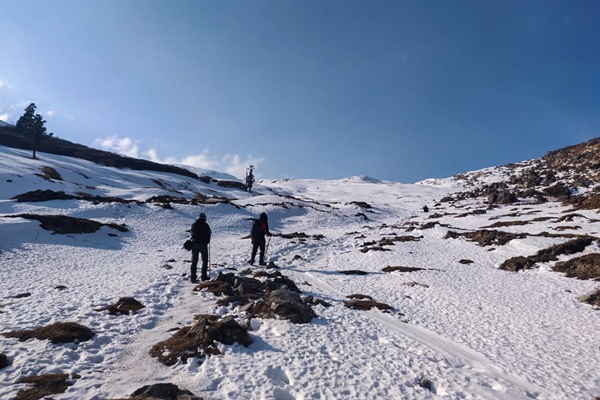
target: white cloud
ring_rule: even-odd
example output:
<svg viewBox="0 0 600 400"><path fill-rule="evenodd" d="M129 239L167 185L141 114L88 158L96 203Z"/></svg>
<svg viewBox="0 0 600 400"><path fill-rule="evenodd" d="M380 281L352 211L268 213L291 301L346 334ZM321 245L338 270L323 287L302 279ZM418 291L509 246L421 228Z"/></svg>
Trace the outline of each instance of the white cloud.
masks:
<svg viewBox="0 0 600 400"><path fill-rule="evenodd" d="M6 122L9 120L7 119L11 116L7 113L4 113L0 114L0 120Z"/></svg>
<svg viewBox="0 0 600 400"><path fill-rule="evenodd" d="M98 146L105 150L116 152L131 157L138 158L139 152L138 141L128 138L119 138L115 136L110 136L110 137L98 139L94 140L94 145Z"/></svg>
<svg viewBox="0 0 600 400"><path fill-rule="evenodd" d="M203 169L214 170L220 172L224 172L239 178L244 178L246 173L246 169L251 165L257 166L263 162L265 158L259 158L251 156L247 156L244 161L239 155L232 154L228 154L220 159L212 154L206 149L200 154L196 154L188 155L182 158L168 157L161 157L156 149L154 148L140 152L140 142L130 138L118 138L116 135L104 138L96 139L94 145L106 150L115 152L126 155L131 157L147 159L154 162L166 164L180 164L187 165Z"/></svg>
<svg viewBox="0 0 600 400"><path fill-rule="evenodd" d="M241 161L240 155L233 155L229 154L224 157L222 161L224 172L242 179L246 174L246 170L250 165L254 165L255 167L263 162L265 158L258 158L250 156L247 156L245 160Z"/></svg>
<svg viewBox="0 0 600 400"><path fill-rule="evenodd" d="M6 79L0 78L0 89L5 89L3 88L12 89L13 87L13 85L9 83Z"/></svg>

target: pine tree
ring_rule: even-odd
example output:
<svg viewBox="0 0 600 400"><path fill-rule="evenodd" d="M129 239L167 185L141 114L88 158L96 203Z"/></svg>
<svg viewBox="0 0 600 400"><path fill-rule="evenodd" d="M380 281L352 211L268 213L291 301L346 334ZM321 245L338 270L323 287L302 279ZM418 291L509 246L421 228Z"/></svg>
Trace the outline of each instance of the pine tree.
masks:
<svg viewBox="0 0 600 400"><path fill-rule="evenodd" d="M40 144L45 138L53 136L53 133L47 133L47 130L44 124L46 122L41 115L35 113L36 109L35 103L32 103L26 107L24 114L20 117L16 124L17 131L28 137L32 144L33 148L33 154L32 158L36 160L36 152Z"/></svg>
<svg viewBox="0 0 600 400"><path fill-rule="evenodd" d="M249 168L248 166L246 173L246 179L245 177L246 182L246 185L248 192L251 192L252 187L255 181L254 174L253 175L254 166L252 165L251 164Z"/></svg>

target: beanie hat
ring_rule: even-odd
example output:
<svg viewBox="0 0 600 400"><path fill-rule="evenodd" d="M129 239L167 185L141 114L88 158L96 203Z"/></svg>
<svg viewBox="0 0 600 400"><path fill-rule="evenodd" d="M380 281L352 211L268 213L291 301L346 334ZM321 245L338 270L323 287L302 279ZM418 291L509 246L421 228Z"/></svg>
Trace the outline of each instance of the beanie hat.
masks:
<svg viewBox="0 0 600 400"><path fill-rule="evenodd" d="M199 218L199 219L204 220L206 220L206 215L204 213L200 213Z"/></svg>
<svg viewBox="0 0 600 400"><path fill-rule="evenodd" d="M262 220L266 220L268 219L267 214L263 212L262 214L261 212L259 219Z"/></svg>

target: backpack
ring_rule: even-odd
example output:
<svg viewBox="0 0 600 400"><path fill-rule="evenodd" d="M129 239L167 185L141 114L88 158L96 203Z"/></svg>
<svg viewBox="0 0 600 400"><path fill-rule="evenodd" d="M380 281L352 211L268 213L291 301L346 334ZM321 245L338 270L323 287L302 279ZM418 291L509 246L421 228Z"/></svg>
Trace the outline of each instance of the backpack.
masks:
<svg viewBox="0 0 600 400"><path fill-rule="evenodd" d="M264 221L258 220L254 220L251 230L251 237L259 237L265 234L262 228L262 222Z"/></svg>

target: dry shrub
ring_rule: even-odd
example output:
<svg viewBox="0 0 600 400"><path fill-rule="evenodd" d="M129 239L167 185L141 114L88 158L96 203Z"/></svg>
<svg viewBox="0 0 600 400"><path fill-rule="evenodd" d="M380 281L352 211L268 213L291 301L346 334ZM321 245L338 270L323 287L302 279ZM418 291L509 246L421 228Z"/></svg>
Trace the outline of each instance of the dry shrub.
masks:
<svg viewBox="0 0 600 400"><path fill-rule="evenodd" d="M573 277L584 280L591 279L596 279L600 278L600 254L588 254L563 262L557 262L553 269L555 272L565 272L567 277Z"/></svg>
<svg viewBox="0 0 600 400"><path fill-rule="evenodd" d="M21 378L16 382L19 383L32 384L33 386L19 391L14 400L38 400L54 394L64 393L71 384L67 382L68 376L67 374L47 374L45 375L41 375Z"/></svg>

